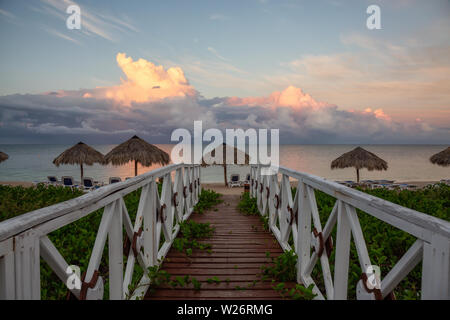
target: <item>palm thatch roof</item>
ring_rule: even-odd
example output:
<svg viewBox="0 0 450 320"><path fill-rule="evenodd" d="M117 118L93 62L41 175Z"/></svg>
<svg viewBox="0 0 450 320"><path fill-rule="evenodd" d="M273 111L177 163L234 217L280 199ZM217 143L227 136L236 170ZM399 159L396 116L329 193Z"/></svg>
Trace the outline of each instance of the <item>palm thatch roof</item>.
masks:
<svg viewBox="0 0 450 320"><path fill-rule="evenodd" d="M216 161L212 161L212 158L215 157L216 153L220 147L220 146L213 150L209 153L203 156L202 161L202 166L215 165L238 164L236 165L248 165L250 162L249 155L243 151L224 143L222 145L222 159L219 160L219 163L216 163ZM234 154L233 155L232 163L227 163L227 151ZM243 160L239 161L239 157L244 159L244 163L239 163Z"/></svg>
<svg viewBox="0 0 450 320"><path fill-rule="evenodd" d="M136 135L111 150L105 157L105 163L111 163L114 165L123 165L131 161L135 161L135 174L137 177L137 166L139 162L144 166L150 166L153 164L167 165L170 161L170 157L167 153L155 146L143 140Z"/></svg>
<svg viewBox="0 0 450 320"><path fill-rule="evenodd" d="M55 164L58 168L61 164L76 165L80 165L80 173L81 183L83 183L83 179L84 173L83 165L92 165L95 163L103 163L104 159L103 154L91 147L87 145L80 141L79 143L66 150L53 160L53 164Z"/></svg>
<svg viewBox="0 0 450 320"><path fill-rule="evenodd" d="M66 150L53 160L53 164L55 164L58 168L62 164L77 165L81 165L85 164L88 165L92 165L95 163L102 163L104 160L103 154L91 147L87 145L80 141L79 143L70 148Z"/></svg>
<svg viewBox="0 0 450 320"><path fill-rule="evenodd" d="M353 150L349 152L345 153L336 159L332 161L331 165L331 169L340 168L344 168L353 167L359 170L360 169L365 168L370 171L375 170L387 170L388 166L387 162L374 154L360 147L358 147Z"/></svg>
<svg viewBox="0 0 450 320"><path fill-rule="evenodd" d="M430 157L430 161L434 164L435 164L446 167L446 166L450 166L450 147L449 147L444 150Z"/></svg>
<svg viewBox="0 0 450 320"><path fill-rule="evenodd" d="M154 145L148 143L135 135L130 139L114 148L109 153L105 155L105 162L110 163L114 165L123 165L131 161L136 161L140 163L145 166L150 166L158 163L162 165L166 165L170 162L170 158L168 154Z"/></svg>
<svg viewBox="0 0 450 320"><path fill-rule="evenodd" d="M2 162L8 159L9 157L7 154L0 151L0 162Z"/></svg>

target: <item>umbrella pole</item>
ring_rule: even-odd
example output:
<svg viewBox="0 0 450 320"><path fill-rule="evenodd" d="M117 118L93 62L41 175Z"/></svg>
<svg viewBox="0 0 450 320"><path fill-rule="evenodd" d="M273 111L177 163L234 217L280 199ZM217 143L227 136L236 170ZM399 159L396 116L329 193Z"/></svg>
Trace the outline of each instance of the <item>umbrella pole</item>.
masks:
<svg viewBox="0 0 450 320"><path fill-rule="evenodd" d="M135 176L139 175L138 174L138 168L137 170L138 166L138 162L139 161L135 160Z"/></svg>
<svg viewBox="0 0 450 320"><path fill-rule="evenodd" d="M360 180L359 169L356 169L357 177L357 182L358 184Z"/></svg>
<svg viewBox="0 0 450 320"><path fill-rule="evenodd" d="M224 164L224 176L225 186L228 187L227 176L227 166L228 165Z"/></svg>
<svg viewBox="0 0 450 320"><path fill-rule="evenodd" d="M80 164L81 179L80 182L83 186L83 177L84 175L83 164Z"/></svg>

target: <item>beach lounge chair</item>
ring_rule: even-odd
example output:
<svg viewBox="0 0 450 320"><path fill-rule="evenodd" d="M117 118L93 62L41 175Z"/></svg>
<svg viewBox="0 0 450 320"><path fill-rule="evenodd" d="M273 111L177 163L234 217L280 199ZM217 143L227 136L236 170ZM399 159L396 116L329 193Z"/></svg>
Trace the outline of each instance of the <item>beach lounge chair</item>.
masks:
<svg viewBox="0 0 450 320"><path fill-rule="evenodd" d="M49 184L56 185L60 183L57 178L56 176L47 176L48 181L47 183Z"/></svg>
<svg viewBox="0 0 450 320"><path fill-rule="evenodd" d="M120 177L110 177L109 179L109 183L111 184L120 182L122 181Z"/></svg>
<svg viewBox="0 0 450 320"><path fill-rule="evenodd" d="M83 180L82 184L85 191L86 190L88 191L93 190L99 188L99 187L93 179L93 178L88 177L84 177Z"/></svg>
<svg viewBox="0 0 450 320"><path fill-rule="evenodd" d="M77 185L76 185L73 177L69 176L63 176L61 179L63 186L68 187L76 188L79 186Z"/></svg>
<svg viewBox="0 0 450 320"><path fill-rule="evenodd" d="M229 184L228 182L229 187L240 187L241 185L240 177L239 174L232 174L230 178Z"/></svg>

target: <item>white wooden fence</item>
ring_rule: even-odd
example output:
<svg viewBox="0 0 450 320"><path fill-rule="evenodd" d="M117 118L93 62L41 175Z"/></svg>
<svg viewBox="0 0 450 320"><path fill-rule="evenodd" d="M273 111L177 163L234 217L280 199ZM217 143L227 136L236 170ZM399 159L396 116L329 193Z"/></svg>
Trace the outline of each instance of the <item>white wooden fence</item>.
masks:
<svg viewBox="0 0 450 320"><path fill-rule="evenodd" d="M347 299L350 245L352 235L356 248L362 275L356 287L357 299L384 299L418 263L422 260L422 276L421 285L422 299L450 299L450 223L432 216L409 209L316 176L281 167L277 175L261 175L261 166L253 165L251 169L251 180L250 193L252 197L256 197L259 211L264 216L268 215L269 227L284 250L294 250L299 258L297 265L297 281L307 286L313 284L313 291L319 299ZM366 244L356 209L359 209L370 215L410 234L417 239L402 257L377 285L368 285L368 273L371 263ZM314 190L319 190L335 198L336 202L323 228L320 219ZM331 273L328 252L332 241L331 234L337 223L334 276ZM312 271L320 260L325 292L321 292L312 277ZM298 180L298 185L295 196L292 197L290 180ZM293 249L288 243L291 233L293 238Z"/></svg>
<svg viewBox="0 0 450 320"><path fill-rule="evenodd" d="M180 165L167 166L144 174L123 182L106 186L75 199L21 215L0 223L0 299L41 299L40 272L40 257L44 260L65 284L69 276L66 271L69 264L59 252L47 235L104 207L104 209L87 269L80 288L71 289L72 294L81 299L102 299L104 281L98 272L107 239L109 260L109 299L124 299L128 297L135 298L143 296L148 288L149 279L147 271L150 266L158 265L169 250L180 229L179 223L189 218L200 192L200 166ZM142 187L136 218L133 226L130 218L123 197ZM138 287L132 294L128 292L135 268L136 261L144 271ZM130 246L125 267L124 262L123 229ZM158 178L163 178L162 191L160 197L156 183ZM160 244L161 234L164 234L164 243ZM172 173L175 179L172 183Z"/></svg>

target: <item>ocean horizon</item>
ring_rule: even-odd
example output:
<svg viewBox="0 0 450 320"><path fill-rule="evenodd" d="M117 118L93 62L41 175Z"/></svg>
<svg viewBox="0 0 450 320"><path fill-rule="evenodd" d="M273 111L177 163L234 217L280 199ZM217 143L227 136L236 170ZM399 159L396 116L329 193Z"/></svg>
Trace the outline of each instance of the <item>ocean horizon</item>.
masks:
<svg viewBox="0 0 450 320"><path fill-rule="evenodd" d="M361 179L390 179L398 181L437 181L450 178L450 169L431 164L428 157L448 147L444 145L403 144L363 144L362 147L374 153L388 162L388 171L373 171L361 170ZM51 161L72 145L66 144L0 144L0 150L9 154L10 159L0 164L0 181L26 181L31 182L46 181L49 175L58 176L72 176L78 181L80 177L80 171L78 166L63 165L57 168ZM288 144L280 144L280 165L299 171L310 173L331 180L356 180L354 168L331 170L330 165L332 160L359 145L353 144L335 144L331 145L319 144L296 145ZM134 163L129 163L123 166L101 165L85 166L84 175L106 183L111 176L124 178L134 176ZM223 168L219 166L202 168L202 181L206 183L216 183L223 182ZM234 173L239 173L243 178L249 171L248 166L242 166L228 165L228 176ZM117 145L110 144L91 145L104 155ZM174 144L154 144L160 148L170 154ZM158 164L150 167L139 166L139 174L161 167Z"/></svg>

